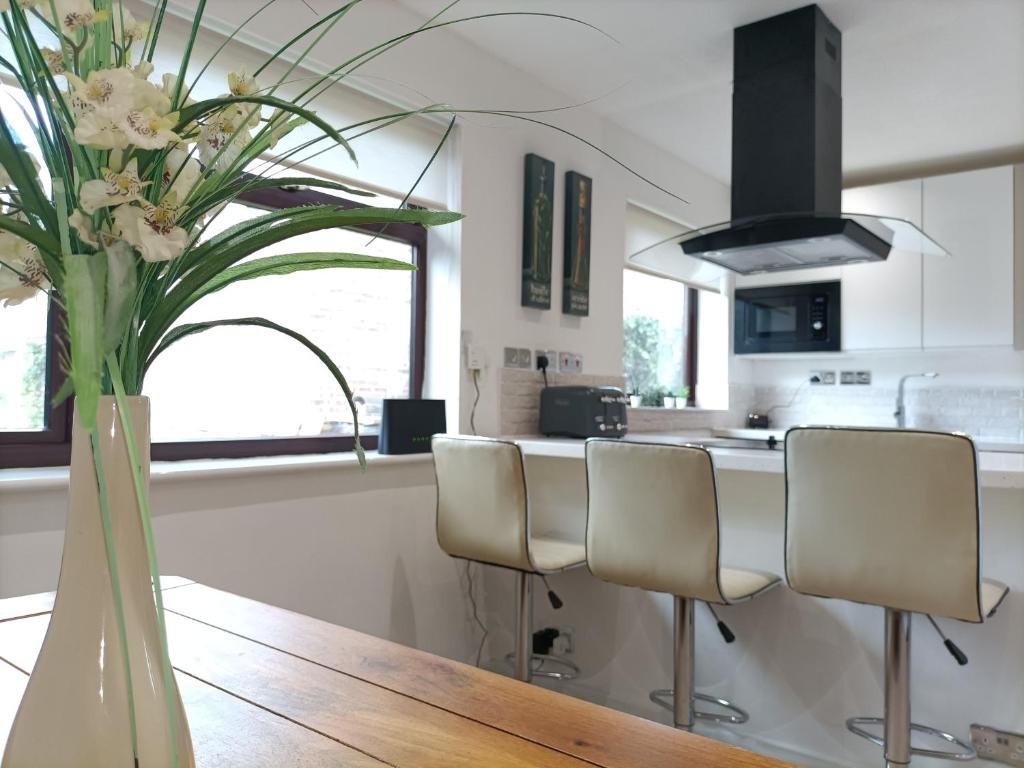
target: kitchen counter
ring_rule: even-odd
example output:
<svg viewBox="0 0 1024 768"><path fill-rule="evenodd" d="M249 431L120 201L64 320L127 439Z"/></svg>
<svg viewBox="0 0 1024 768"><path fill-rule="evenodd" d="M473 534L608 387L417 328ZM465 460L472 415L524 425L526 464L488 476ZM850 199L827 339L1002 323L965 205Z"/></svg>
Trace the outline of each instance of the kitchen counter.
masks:
<svg viewBox="0 0 1024 768"><path fill-rule="evenodd" d="M716 447L710 446L717 470L772 473L784 473L784 455L781 448L773 450L750 448ZM1024 489L1024 452L999 452L979 449L979 468L980 482L983 487ZM584 440L536 436L510 436L519 445L526 456L577 459L582 460L584 456ZM628 435L624 440L640 442L658 442L677 444L712 439L712 435L706 433L681 432L677 433L636 433Z"/></svg>

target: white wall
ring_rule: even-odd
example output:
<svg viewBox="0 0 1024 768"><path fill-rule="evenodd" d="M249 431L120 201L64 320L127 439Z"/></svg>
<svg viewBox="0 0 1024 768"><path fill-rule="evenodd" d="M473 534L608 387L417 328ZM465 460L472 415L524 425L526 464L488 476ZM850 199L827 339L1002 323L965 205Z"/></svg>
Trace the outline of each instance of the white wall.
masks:
<svg viewBox="0 0 1024 768"><path fill-rule="evenodd" d="M582 143L550 129L507 118L469 115L459 121L456 154L449 153L449 161L460 165L461 183L450 188L449 207L467 214L457 233L435 231L434 240L458 240L458 252L450 251L439 266L446 276L442 284L432 280L428 312L449 313L460 307L460 336L448 321L432 321L430 394L454 398L459 395L462 429L468 430L471 381L464 371L455 390L450 370L465 338L484 349L487 367L481 378L482 393L476 422L481 433L495 433L498 427L497 372L504 345L581 352L586 373L620 375L622 370L621 285L626 200L632 200L679 221L694 224L716 222L728 217L728 187L582 108L533 117L548 120L597 144L629 166L690 201L688 206L648 186ZM421 105L429 101L471 108L543 109L568 105L572 101L445 29L415 37L365 66L351 84L398 101ZM556 163L552 309L544 311L519 307L524 155L533 151ZM594 179L591 267L591 315L585 319L561 314L561 281L564 175L570 169ZM320 50L361 50L373 42L419 26L423 20L391 0L378 0L357 7L325 40ZM312 19L289 4L277 4L255 19L240 38L263 46L297 32ZM207 13L228 22L244 16L239 3L210 1ZM326 68L334 61L320 51L311 59ZM537 19L538 24L565 23ZM500 24L498 19L473 23Z"/></svg>
<svg viewBox="0 0 1024 768"><path fill-rule="evenodd" d="M278 471L216 473L187 477L153 477L152 505L162 573L183 575L203 583L454 658L467 659L473 650L472 629L463 596L462 564L442 554L435 542L433 511L436 495L431 461L426 457L413 463L382 464L373 462L364 474L352 465ZM0 597L52 590L57 584L67 495L66 481L41 488L12 488L10 483L0 483Z"/></svg>

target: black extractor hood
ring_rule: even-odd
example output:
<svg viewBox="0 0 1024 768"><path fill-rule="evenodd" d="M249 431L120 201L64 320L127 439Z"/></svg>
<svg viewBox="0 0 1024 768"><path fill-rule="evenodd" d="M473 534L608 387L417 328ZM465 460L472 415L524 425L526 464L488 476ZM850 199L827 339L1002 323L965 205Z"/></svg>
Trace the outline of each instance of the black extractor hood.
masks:
<svg viewBox="0 0 1024 768"><path fill-rule="evenodd" d="M685 254L746 274L885 260L894 246L941 253L942 249L911 224L903 220L841 212L842 162L841 33L814 4L734 29L731 221L699 229L675 239ZM644 264L642 254L631 260Z"/></svg>

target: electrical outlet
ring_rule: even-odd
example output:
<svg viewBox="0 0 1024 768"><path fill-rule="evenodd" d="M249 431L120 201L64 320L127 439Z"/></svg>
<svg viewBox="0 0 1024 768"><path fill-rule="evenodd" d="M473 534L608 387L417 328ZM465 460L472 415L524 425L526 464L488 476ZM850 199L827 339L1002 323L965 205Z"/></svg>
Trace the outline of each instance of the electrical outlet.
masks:
<svg viewBox="0 0 1024 768"><path fill-rule="evenodd" d="M558 365L558 371L561 373L566 373L571 372L572 364L572 354L568 352L559 352L557 357Z"/></svg>
<svg viewBox="0 0 1024 768"><path fill-rule="evenodd" d="M557 627L559 634L554 640L552 648L552 652L557 655L563 656L573 654L575 650L574 631L574 627Z"/></svg>
<svg viewBox="0 0 1024 768"><path fill-rule="evenodd" d="M836 381L836 371L811 371L808 380L810 384L815 386L822 385L835 385Z"/></svg>
<svg viewBox="0 0 1024 768"><path fill-rule="evenodd" d="M856 384L856 372L852 371L840 371L840 385L851 385Z"/></svg>
<svg viewBox="0 0 1024 768"><path fill-rule="evenodd" d="M519 367L519 351L517 348L509 347L504 347L504 367L509 368L515 368Z"/></svg>
<svg viewBox="0 0 1024 768"><path fill-rule="evenodd" d="M861 385L870 385L872 380L872 375L870 371L862 371L864 370L855 372L856 384Z"/></svg>
<svg viewBox="0 0 1024 768"><path fill-rule="evenodd" d="M526 348L518 348L518 357L519 367L529 370L533 368L533 357L530 349Z"/></svg>
<svg viewBox="0 0 1024 768"><path fill-rule="evenodd" d="M1024 734L1001 730L988 726L973 723L970 728L971 742L980 758L1016 766L1024 766Z"/></svg>
<svg viewBox="0 0 1024 768"><path fill-rule="evenodd" d="M480 345L469 344L466 348L466 367L470 370L481 370L485 367L484 350Z"/></svg>
<svg viewBox="0 0 1024 768"><path fill-rule="evenodd" d="M546 357L548 362L548 372L553 373L558 371L558 355L556 351L539 349L534 351L534 360L539 361L542 356ZM535 367L539 370L539 366Z"/></svg>

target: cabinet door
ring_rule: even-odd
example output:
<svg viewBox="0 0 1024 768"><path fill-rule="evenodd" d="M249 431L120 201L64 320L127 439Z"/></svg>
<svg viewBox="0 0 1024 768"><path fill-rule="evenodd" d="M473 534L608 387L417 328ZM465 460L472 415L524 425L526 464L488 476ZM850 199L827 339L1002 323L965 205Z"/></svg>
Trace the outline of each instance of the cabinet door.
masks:
<svg viewBox="0 0 1024 768"><path fill-rule="evenodd" d="M1010 345L1013 341L1013 198L1012 167L1006 166L924 179L924 231L951 253L951 257L925 257L923 270L924 342L925 347L960 347Z"/></svg>
<svg viewBox="0 0 1024 768"><path fill-rule="evenodd" d="M894 249L884 262L844 265L841 269L843 350L861 350L919 348L922 343L922 254ZM904 219L920 227L921 222L922 181L918 179L843 190L842 208L845 213L860 213Z"/></svg>

